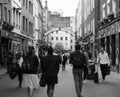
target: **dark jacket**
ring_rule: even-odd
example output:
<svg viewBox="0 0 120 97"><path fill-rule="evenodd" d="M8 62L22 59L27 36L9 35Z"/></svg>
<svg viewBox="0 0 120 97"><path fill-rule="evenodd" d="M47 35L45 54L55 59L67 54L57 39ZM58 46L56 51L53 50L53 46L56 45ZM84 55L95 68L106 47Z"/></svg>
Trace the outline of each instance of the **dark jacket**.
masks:
<svg viewBox="0 0 120 97"><path fill-rule="evenodd" d="M29 68L30 67L29 71L26 67L27 70L23 70L24 73L31 74L37 74L38 70L39 61L37 56L34 54L32 54L32 55L28 53L25 57L24 63L25 62L29 62L30 64Z"/></svg>
<svg viewBox="0 0 120 97"><path fill-rule="evenodd" d="M59 68L60 60L59 56L53 55L48 55L41 58L41 64L42 72L46 73L45 74L46 83L49 84L54 84L58 83L58 76Z"/></svg>
<svg viewBox="0 0 120 97"><path fill-rule="evenodd" d="M74 51L76 52L72 52L70 55L70 61L69 62L73 65L73 69L80 69L86 67L84 66L89 64L88 63L85 56L82 52L78 51ZM79 58L79 63L75 60L77 60L76 57Z"/></svg>

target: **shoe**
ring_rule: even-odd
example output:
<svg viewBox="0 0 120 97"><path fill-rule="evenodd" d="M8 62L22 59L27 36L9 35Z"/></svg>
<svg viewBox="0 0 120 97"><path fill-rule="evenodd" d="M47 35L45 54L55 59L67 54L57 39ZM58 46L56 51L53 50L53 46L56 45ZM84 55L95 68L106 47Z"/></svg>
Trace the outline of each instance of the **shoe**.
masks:
<svg viewBox="0 0 120 97"><path fill-rule="evenodd" d="M23 88L22 87L19 83L18 87L19 85L19 88Z"/></svg>
<svg viewBox="0 0 120 97"><path fill-rule="evenodd" d="M77 96L80 97L85 97L83 95L79 95L81 96Z"/></svg>
<svg viewBox="0 0 120 97"><path fill-rule="evenodd" d="M108 83L106 81L102 81L103 85L104 84Z"/></svg>

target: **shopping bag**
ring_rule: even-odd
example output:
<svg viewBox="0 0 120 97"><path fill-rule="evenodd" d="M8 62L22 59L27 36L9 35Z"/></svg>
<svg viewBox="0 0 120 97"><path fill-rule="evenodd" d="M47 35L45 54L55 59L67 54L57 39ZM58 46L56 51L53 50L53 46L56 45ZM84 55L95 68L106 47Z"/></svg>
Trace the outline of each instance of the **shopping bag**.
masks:
<svg viewBox="0 0 120 97"><path fill-rule="evenodd" d="M42 73L41 76L40 82L39 83L41 87L45 87L46 85L45 77L45 73Z"/></svg>

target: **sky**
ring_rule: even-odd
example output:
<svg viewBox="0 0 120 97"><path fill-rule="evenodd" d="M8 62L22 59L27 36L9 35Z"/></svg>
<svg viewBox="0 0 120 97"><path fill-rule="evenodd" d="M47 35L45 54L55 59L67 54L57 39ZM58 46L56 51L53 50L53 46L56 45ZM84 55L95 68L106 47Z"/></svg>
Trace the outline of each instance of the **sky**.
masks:
<svg viewBox="0 0 120 97"><path fill-rule="evenodd" d="M75 16L76 9L78 5L78 1L80 0L47 0L48 2L48 7L50 11L57 11L62 10L63 12L63 16ZM42 0L43 4L43 7L45 5L44 2L46 0Z"/></svg>

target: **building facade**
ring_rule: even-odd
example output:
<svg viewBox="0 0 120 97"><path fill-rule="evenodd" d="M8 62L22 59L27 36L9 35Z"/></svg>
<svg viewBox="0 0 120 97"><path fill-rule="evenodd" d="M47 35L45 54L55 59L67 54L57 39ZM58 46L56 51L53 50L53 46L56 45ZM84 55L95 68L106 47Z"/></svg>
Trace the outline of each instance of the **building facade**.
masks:
<svg viewBox="0 0 120 97"><path fill-rule="evenodd" d="M22 34L25 36L22 40L22 47L23 51L26 51L27 46L32 45L33 45L33 23L34 25L33 18L33 0L22 0L22 24L21 22L22 26Z"/></svg>
<svg viewBox="0 0 120 97"><path fill-rule="evenodd" d="M13 26L11 20L11 2L8 0L0 0L0 57L1 61L0 59L0 65L4 65L6 61L7 55L7 54L11 49L12 35L12 33L11 33L14 27Z"/></svg>
<svg viewBox="0 0 120 97"><path fill-rule="evenodd" d="M56 43L61 42L62 42L65 49L66 50L72 50L72 51L74 50L75 40L75 31L74 33L75 27L75 21L73 17L60 17L62 16L61 13L57 12L50 12L49 17L49 26L48 33L50 29L51 31L52 29L54 30L50 33L52 34L49 33L47 36L48 36L47 41L49 41L52 45L54 47ZM53 29L57 29L58 30L55 30Z"/></svg>
<svg viewBox="0 0 120 97"><path fill-rule="evenodd" d="M91 52L92 56L92 57L96 57L96 52L97 46L96 48L97 43L96 38L97 30L96 32L98 22L99 20L100 11L98 10L100 10L99 5L100 5L99 0L95 1L97 0L88 0L90 1L84 0L85 1L80 0L78 6L76 13L76 34L77 32L76 36L77 38L76 42L84 46L87 51Z"/></svg>
<svg viewBox="0 0 120 97"><path fill-rule="evenodd" d="M119 61L120 63L120 52L119 54L120 50L120 28L119 30L120 26L120 1L118 0L101 0L100 3L100 16L101 22L99 23L99 27L97 31L98 31L97 39L98 39L99 46L101 46L101 45L105 47L105 49L108 53L111 60L111 65L113 66L113 70L116 70L114 71L119 72L120 70L119 71L120 66Z"/></svg>

